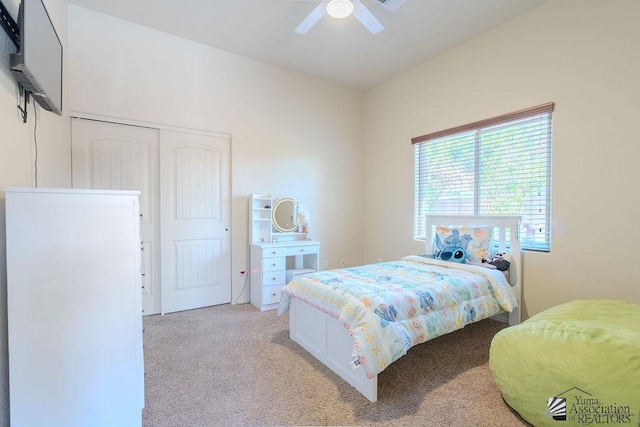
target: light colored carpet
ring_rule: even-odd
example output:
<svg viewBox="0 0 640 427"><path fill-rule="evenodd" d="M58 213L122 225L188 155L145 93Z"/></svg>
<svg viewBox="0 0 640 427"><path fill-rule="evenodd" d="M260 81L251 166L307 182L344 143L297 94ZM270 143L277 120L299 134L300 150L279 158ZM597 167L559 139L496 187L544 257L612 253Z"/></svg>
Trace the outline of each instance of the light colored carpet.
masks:
<svg viewBox="0 0 640 427"><path fill-rule="evenodd" d="M488 365L488 355L491 338L506 325L492 320L482 321L414 348L380 374L378 384L378 402L371 403L289 338L288 315L277 317L275 311L261 312L248 304L220 306L165 315L144 317L144 335L146 407L143 413L144 427L178 426L336 425L451 426L518 426L527 424L505 404L493 380Z"/></svg>

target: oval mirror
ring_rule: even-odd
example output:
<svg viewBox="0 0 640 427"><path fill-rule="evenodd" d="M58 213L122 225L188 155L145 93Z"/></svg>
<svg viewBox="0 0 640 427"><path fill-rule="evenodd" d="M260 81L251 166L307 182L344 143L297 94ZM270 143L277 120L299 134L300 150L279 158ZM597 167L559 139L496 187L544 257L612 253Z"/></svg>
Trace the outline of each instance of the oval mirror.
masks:
<svg viewBox="0 0 640 427"><path fill-rule="evenodd" d="M295 219L296 217L296 201L292 198L281 198L275 202L272 208L272 221L275 228L281 232L291 232L296 230L297 226Z"/></svg>

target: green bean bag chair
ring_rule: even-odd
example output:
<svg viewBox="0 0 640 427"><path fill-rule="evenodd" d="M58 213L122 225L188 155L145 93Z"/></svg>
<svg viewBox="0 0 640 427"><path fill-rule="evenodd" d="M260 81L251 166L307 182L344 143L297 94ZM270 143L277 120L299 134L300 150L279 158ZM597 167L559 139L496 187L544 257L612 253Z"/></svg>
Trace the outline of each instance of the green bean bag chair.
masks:
<svg viewBox="0 0 640 427"><path fill-rule="evenodd" d="M534 426L615 425L640 426L640 306L623 301L605 300L579 300L551 308L532 317L521 324L501 330L493 339L490 348L490 369L506 403Z"/></svg>

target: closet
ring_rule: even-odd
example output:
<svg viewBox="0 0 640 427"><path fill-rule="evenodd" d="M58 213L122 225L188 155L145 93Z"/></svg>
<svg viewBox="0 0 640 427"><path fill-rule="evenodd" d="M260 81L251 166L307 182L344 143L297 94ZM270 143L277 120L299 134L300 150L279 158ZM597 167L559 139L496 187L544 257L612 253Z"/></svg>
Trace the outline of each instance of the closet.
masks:
<svg viewBox="0 0 640 427"><path fill-rule="evenodd" d="M122 124L76 118L72 118L72 179L74 188L140 191L140 219L142 254L142 301L144 314L166 313L231 302L230 214L230 139L228 135Z"/></svg>

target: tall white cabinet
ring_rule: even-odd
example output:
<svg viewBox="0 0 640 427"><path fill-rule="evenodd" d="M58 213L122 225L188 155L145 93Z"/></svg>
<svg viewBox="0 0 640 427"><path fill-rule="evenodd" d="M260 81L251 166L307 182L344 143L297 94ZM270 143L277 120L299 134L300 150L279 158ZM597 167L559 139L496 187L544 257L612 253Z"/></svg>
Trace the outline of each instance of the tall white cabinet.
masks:
<svg viewBox="0 0 640 427"><path fill-rule="evenodd" d="M142 340L139 207L139 193L115 191L6 188L7 289L9 354L10 413L12 426L140 426L144 404L144 376Z"/></svg>

